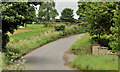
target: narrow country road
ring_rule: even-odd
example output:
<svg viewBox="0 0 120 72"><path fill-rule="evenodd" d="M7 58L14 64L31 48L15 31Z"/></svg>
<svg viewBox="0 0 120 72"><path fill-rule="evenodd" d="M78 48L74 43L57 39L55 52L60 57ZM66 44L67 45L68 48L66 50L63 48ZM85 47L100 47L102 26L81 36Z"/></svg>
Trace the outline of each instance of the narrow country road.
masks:
<svg viewBox="0 0 120 72"><path fill-rule="evenodd" d="M63 59L63 54L64 56L65 51L67 51L77 39L77 38L82 36L83 35L85 34L78 34L80 35L76 35L60 39L53 42L47 44L39 48L24 56L25 60L26 58L27 67L26 65L26 70L72 70L72 69L64 65L64 63L65 63Z"/></svg>

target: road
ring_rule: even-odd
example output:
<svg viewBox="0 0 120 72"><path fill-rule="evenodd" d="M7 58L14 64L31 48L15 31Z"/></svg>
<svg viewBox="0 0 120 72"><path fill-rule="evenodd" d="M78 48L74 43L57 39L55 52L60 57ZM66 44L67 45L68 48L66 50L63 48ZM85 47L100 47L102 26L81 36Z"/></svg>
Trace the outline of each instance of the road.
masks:
<svg viewBox="0 0 120 72"><path fill-rule="evenodd" d="M83 35L85 34L78 34L80 35L76 35L60 39L57 40L47 44L39 48L24 56L25 60L26 58L27 67L26 65L26 70L72 70L72 69L64 65L65 61L64 62L63 58L65 51L67 51L77 39L77 38L82 36Z"/></svg>

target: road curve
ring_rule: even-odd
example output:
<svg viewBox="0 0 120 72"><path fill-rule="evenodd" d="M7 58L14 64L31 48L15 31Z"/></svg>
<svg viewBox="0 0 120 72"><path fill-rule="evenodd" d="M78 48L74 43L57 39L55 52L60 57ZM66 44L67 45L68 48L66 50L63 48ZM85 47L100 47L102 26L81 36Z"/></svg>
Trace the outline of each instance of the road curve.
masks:
<svg viewBox="0 0 120 72"><path fill-rule="evenodd" d="M72 69L64 65L64 63L65 63L63 59L63 54L64 56L65 51L67 51L77 39L77 38L82 36L83 35L85 34L78 34L80 35L76 35L60 39L53 42L47 44L39 48L24 56L25 60L26 58L27 67L26 65L26 70L72 70Z"/></svg>

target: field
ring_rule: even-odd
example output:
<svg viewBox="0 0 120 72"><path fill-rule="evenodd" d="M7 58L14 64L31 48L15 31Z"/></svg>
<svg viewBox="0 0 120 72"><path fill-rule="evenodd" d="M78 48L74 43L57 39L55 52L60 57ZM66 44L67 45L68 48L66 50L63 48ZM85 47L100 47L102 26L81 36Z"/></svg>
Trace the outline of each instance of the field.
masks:
<svg viewBox="0 0 120 72"><path fill-rule="evenodd" d="M91 55L91 44L89 40L90 38L89 34L87 34L85 35L79 39L77 40L79 41L76 41L68 52L69 53L75 53L73 54L78 55L74 60L68 63L68 65L73 66L71 67L76 68L80 70L117 70L118 68L118 57L116 56L100 55Z"/></svg>
<svg viewBox="0 0 120 72"><path fill-rule="evenodd" d="M21 30L25 31L23 30L28 30L28 32L14 33L16 34L10 35L11 40L12 39L16 38L15 39L17 38L20 39L25 39L31 36L39 35L44 32L50 31L52 28L47 28L49 27L45 28L44 29L43 25L35 24L36 25L28 24L27 27L23 28L19 28L17 29L23 31Z"/></svg>

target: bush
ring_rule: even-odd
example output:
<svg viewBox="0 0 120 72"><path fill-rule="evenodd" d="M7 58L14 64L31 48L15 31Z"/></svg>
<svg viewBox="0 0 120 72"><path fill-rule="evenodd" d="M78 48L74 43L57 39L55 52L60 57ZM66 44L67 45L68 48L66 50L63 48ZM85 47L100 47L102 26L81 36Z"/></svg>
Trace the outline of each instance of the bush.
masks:
<svg viewBox="0 0 120 72"><path fill-rule="evenodd" d="M105 36L101 36L100 39L98 36L94 35L95 36L91 36L91 41L90 39L91 43L96 44L100 44L101 46L108 47L111 49L108 44L109 44L109 39L105 39L107 38Z"/></svg>
<svg viewBox="0 0 120 72"><path fill-rule="evenodd" d="M66 28L63 32L65 35L70 35L68 34L72 35L70 34L76 34L85 33L85 31L83 27L82 26L78 26L74 25L72 26L70 26Z"/></svg>
<svg viewBox="0 0 120 72"><path fill-rule="evenodd" d="M65 29L66 25L64 24L58 24L54 26L55 30L60 31L66 30Z"/></svg>
<svg viewBox="0 0 120 72"><path fill-rule="evenodd" d="M43 22L44 26L45 27L52 27L53 25L46 21Z"/></svg>

